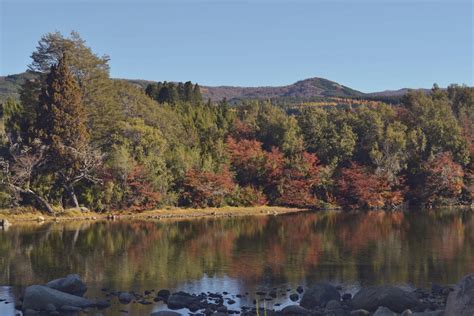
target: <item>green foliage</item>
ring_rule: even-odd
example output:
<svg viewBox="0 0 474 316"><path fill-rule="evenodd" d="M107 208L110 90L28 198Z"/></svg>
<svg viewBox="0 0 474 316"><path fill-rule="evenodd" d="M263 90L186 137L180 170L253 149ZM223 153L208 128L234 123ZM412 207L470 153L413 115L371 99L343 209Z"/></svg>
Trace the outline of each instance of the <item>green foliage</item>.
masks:
<svg viewBox="0 0 474 316"><path fill-rule="evenodd" d="M43 200L56 206L83 205L96 210L123 209L140 210L172 205L199 206L243 205L248 206L268 204L304 207L339 204L347 207L390 208L407 202L431 205L442 201L471 203L474 195L474 124L473 107L474 93L472 88L453 85L446 90L434 87L430 94L412 92L392 105L363 99L348 99L346 94L363 97L342 87L347 93L339 97L293 106L262 101L271 91L263 88L250 100L229 104L225 98L219 103L203 102L200 86L189 81L182 83L160 82L156 83L110 80L108 58L95 55L76 32L65 38L59 33L50 33L42 37L32 58L27 80L23 81L18 100L10 98L1 104L0 139L3 174L0 200L13 203L40 205ZM287 87L288 93L299 94L295 87L317 94L335 85L320 78Z"/></svg>

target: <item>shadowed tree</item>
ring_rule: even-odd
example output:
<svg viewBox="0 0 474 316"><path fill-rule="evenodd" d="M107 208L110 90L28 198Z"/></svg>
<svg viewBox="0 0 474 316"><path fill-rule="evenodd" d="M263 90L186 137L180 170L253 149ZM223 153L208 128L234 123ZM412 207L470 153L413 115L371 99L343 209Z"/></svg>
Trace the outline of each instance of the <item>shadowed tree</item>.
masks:
<svg viewBox="0 0 474 316"><path fill-rule="evenodd" d="M88 144L89 135L86 129L86 119L85 110L81 100L81 91L69 67L69 58L66 53L59 61L58 65L51 66L51 70L46 79L46 86L42 91L37 109L36 133L41 142L47 146L51 170L56 176L56 180L69 196L75 207L80 207L74 191L74 186L83 179L96 181L92 175L96 167L100 162L100 156L94 153Z"/></svg>

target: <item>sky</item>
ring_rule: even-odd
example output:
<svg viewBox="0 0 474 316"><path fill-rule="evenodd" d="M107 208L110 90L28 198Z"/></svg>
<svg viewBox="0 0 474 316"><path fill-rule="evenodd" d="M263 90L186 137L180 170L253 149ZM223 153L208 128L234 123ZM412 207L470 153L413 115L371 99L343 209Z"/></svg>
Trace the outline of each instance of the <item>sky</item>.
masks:
<svg viewBox="0 0 474 316"><path fill-rule="evenodd" d="M429 88L436 82L443 87L451 83L473 85L473 18L474 14L472 0L321 0L255 0L251 1L209 0L137 0L0 0L0 75L8 75L25 71L39 39L44 33L58 31L67 34L72 30L77 30L93 51L100 55L110 55L111 76L117 78L143 79L161 81L193 81L202 85L273 86L285 85L310 77L322 77L364 92L404 88Z"/></svg>

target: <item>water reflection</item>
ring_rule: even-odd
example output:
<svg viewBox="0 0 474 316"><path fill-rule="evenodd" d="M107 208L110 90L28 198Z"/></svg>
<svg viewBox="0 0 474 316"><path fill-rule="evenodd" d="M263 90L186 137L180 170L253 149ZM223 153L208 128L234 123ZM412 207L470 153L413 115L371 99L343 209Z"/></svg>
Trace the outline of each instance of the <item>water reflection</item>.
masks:
<svg viewBox="0 0 474 316"><path fill-rule="evenodd" d="M172 289L185 289L193 292L226 290L235 294L276 287L284 289L325 279L348 285L387 283L408 283L418 287L429 286L430 282L454 283L463 275L474 270L474 218L470 212L437 211L430 213L415 212L403 213L370 212L366 213L343 213L331 212L296 214L280 216L206 219L184 221L76 222L13 226L7 231L0 232L0 284L12 286L15 293L19 293L25 285L41 283L71 273L79 273L91 288L88 293L91 297L102 295L99 288L106 287L117 290ZM153 307L139 306L132 307L134 315L147 315Z"/></svg>

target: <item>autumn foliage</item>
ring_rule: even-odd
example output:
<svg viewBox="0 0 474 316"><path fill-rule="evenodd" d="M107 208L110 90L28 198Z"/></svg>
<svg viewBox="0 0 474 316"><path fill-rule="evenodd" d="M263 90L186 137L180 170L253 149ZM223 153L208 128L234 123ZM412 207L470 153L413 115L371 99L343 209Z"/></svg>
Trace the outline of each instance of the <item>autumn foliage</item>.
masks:
<svg viewBox="0 0 474 316"><path fill-rule="evenodd" d="M314 186L318 184L319 180L319 161L315 155L305 152L299 154L293 157L286 157L278 148L274 147L269 151L262 150L262 143L258 141L245 139L239 140L229 137L227 140L227 146L231 161L231 165L236 172L238 184L244 186L259 187L264 192L268 200L271 204L295 207L315 207L318 201L314 194Z"/></svg>
<svg viewBox="0 0 474 316"><path fill-rule="evenodd" d="M447 152L438 154L434 159L425 163L426 176L425 185L423 189L423 195L429 206L435 202L445 203L460 196L463 186L463 181L464 173L462 167L453 161L451 153Z"/></svg>
<svg viewBox="0 0 474 316"><path fill-rule="evenodd" d="M343 206L349 208L378 208L391 207L399 205L403 202L403 192L392 187L386 176L376 174L368 168L353 163L347 168L343 168L337 181L337 191L338 202Z"/></svg>
<svg viewBox="0 0 474 316"><path fill-rule="evenodd" d="M126 192L126 201L127 207L133 210L140 210L151 209L156 208L161 200L161 194L154 190L153 186L147 178L147 174L145 168L141 165L135 165L127 177L126 184L127 189Z"/></svg>
<svg viewBox="0 0 474 316"><path fill-rule="evenodd" d="M192 169L186 173L183 185L182 203L185 205L195 207L215 207L224 206L226 198L230 197L235 187L232 176L228 169L225 168L218 173L203 171Z"/></svg>

